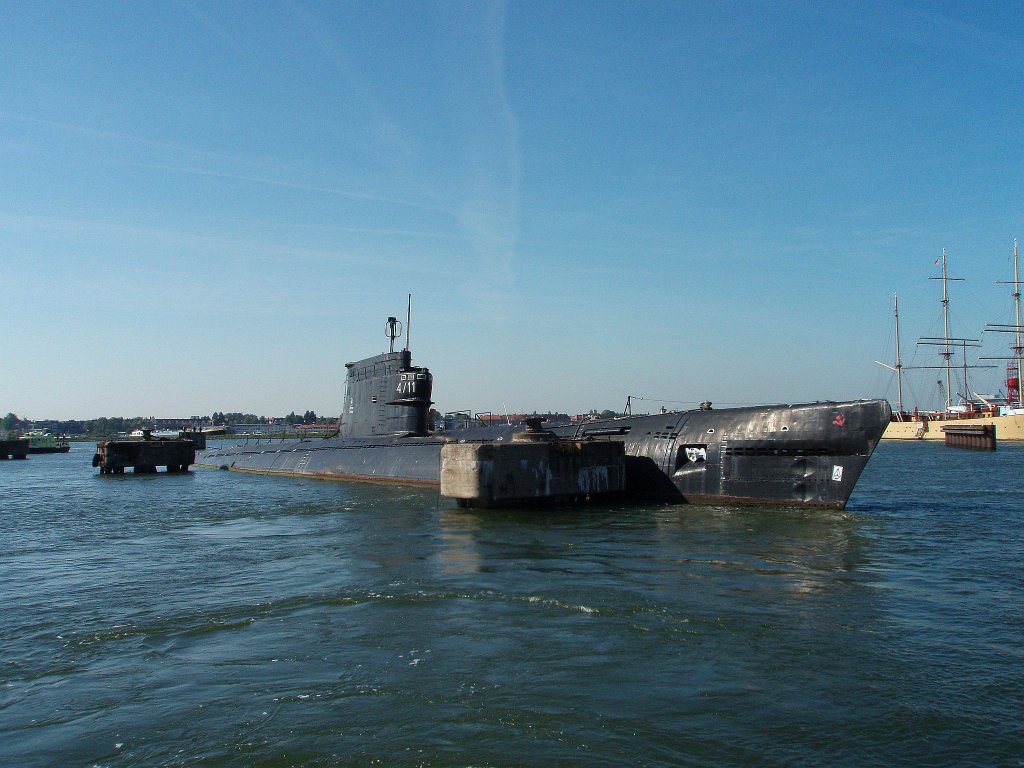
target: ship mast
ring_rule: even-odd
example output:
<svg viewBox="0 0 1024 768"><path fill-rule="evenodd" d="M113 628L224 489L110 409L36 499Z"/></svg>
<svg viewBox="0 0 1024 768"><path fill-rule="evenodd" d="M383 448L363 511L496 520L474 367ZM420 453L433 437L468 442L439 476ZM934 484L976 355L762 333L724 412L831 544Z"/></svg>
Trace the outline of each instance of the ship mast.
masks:
<svg viewBox="0 0 1024 768"><path fill-rule="evenodd" d="M950 411L952 404L950 394L952 390L952 383L951 360L952 352L950 348L949 315L949 297L947 284L949 280L963 280L959 278L949 278L947 272L947 251L943 248L941 257L942 273L941 278L930 277L929 279L942 279L942 300L944 323L943 351L938 352L944 360L944 366L946 374L946 412ZM929 341L939 341L936 339L929 339Z"/></svg>
<svg viewBox="0 0 1024 768"><path fill-rule="evenodd" d="M1015 237L1014 244L1014 288L1013 295L1015 303L1016 321L1016 343L1014 351L1016 357L1018 385L1018 407L1024 407L1024 392L1020 385L1022 377L1022 338L1020 292L1020 285L1018 268L1019 262L1019 254L1017 241Z"/></svg>
<svg viewBox="0 0 1024 768"><path fill-rule="evenodd" d="M1007 357L985 358L986 359L994 359L1013 360L1016 364L1017 390L1017 408L1024 408L1024 390L1021 386L1022 378L1022 341L1022 332L1021 299L1019 272L1019 253L1017 240L1014 239L1014 279L1011 283L1013 287L1013 295L1015 306L1015 325L991 324L984 330L1005 333L1013 333L1015 337L1015 342L1010 348L1013 353L1013 357ZM1004 284L1010 281L996 281Z"/></svg>
<svg viewBox="0 0 1024 768"><path fill-rule="evenodd" d="M895 369L897 374L898 396L898 409L901 414L903 411L903 397L902 374L902 367L899 328L898 294L894 293L895 340L896 348L896 362Z"/></svg>
<svg viewBox="0 0 1024 768"><path fill-rule="evenodd" d="M980 346L978 339L955 338L950 336L949 321L949 304L948 281L960 281L964 279L949 277L947 273L947 259L946 248L942 249L942 276L928 278L942 280L943 288L942 302L944 321L944 336L940 338L936 337L922 337L917 344L939 346L943 348L938 354L945 359L942 366L914 366L921 368L941 367L945 369L946 379L945 393L946 409L947 413L952 410L951 394L952 390L952 371L951 358L954 353L951 347L951 342L962 345L964 353L965 376L963 397L966 405L973 403L973 399L967 400L971 396L966 379L966 350L968 346L975 347ZM969 366L973 367L989 367L987 366Z"/></svg>
<svg viewBox="0 0 1024 768"><path fill-rule="evenodd" d="M950 366L951 354L949 343L949 300L947 286L947 263L946 248L942 249L942 278L943 296L942 301L944 320L944 327L945 345L944 352L940 353L945 360L946 376L946 410L949 411L951 404L950 396L951 388L951 368Z"/></svg>
<svg viewBox="0 0 1024 768"><path fill-rule="evenodd" d="M1015 237L1014 244L1014 269L1013 294L1015 305L1016 324L1015 333L1015 345L1013 349L1016 358L1018 407L1024 407L1024 390L1020 387L1022 376L1022 336L1019 270L1019 255L1018 244Z"/></svg>
<svg viewBox="0 0 1024 768"><path fill-rule="evenodd" d="M895 366L877 360L874 362L897 373L898 399L898 404L897 413L903 414L903 406L902 367L899 328L898 294L894 293L895 340L896 350Z"/></svg>

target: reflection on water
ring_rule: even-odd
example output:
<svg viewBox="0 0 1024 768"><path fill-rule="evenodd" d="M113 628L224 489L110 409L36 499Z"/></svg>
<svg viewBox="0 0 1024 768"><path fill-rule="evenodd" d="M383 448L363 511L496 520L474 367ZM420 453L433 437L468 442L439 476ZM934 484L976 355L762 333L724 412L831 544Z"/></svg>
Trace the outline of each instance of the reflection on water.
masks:
<svg viewBox="0 0 1024 768"><path fill-rule="evenodd" d="M479 517L464 514L462 510L442 509L437 516L440 527L439 535L441 545L436 552L436 560L442 573L453 575L469 575L481 571L481 559L475 535L479 526Z"/></svg>
<svg viewBox="0 0 1024 768"><path fill-rule="evenodd" d="M682 505L665 506L514 511L442 509L438 512L440 546L435 554L441 571L450 575L479 573L506 559L510 548L514 546L524 568L542 568L544 563L565 561L567 568L578 568L581 558L591 566L590 548L603 550L619 559L642 556L646 573L660 573L670 581L707 569L739 570L749 575L773 579L774 587L806 594L825 587L839 574L851 572L864 562L865 541L858 531L861 523L854 513L830 510ZM533 532L529 542L520 541L522 532ZM581 541L580 530L591 534Z"/></svg>

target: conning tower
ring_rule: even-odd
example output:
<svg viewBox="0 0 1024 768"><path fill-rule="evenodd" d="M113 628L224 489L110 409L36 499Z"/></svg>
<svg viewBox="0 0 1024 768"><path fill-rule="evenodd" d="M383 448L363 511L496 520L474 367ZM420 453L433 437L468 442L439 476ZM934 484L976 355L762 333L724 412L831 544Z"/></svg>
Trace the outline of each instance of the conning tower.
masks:
<svg viewBox="0 0 1024 768"><path fill-rule="evenodd" d="M387 334L391 341L391 351L359 361L346 364L347 371L343 411L340 420L340 437L353 437L396 435L418 436L427 434L428 411L431 404L432 376L427 368L412 366L410 349L394 351L394 339L401 334L401 323L391 316L388 320Z"/></svg>

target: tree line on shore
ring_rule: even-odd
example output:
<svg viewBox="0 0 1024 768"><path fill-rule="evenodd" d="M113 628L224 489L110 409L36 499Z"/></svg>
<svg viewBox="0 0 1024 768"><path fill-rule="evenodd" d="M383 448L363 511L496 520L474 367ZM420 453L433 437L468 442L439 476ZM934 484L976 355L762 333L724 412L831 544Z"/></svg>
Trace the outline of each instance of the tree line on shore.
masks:
<svg viewBox="0 0 1024 768"><path fill-rule="evenodd" d="M246 425L279 425L286 431L299 425L327 425L336 423L337 417L320 417L311 409L300 415L293 412L283 417L271 417L239 412L215 412L208 416L178 420L149 417L104 417L87 420L30 420L9 412L0 421L0 435L15 434L32 429L45 429L57 434L72 437L108 437L144 429L179 428L188 425L199 427ZM591 410L587 415L591 418L609 418L623 414L608 410L601 411ZM432 408L430 420L432 424L438 423L442 415ZM522 414L516 414L516 424L523 419Z"/></svg>
<svg viewBox="0 0 1024 768"><path fill-rule="evenodd" d="M215 412L209 416L197 417L186 420L164 420L151 417L104 417L86 420L30 420L9 412L0 420L0 432L7 434L36 429L47 429L56 434L71 436L102 437L132 432L139 429L160 428L161 422L182 421L181 426L188 424L199 427L224 426L239 424L278 424L287 427L333 423L337 417L319 417L310 409L300 415L293 412L284 417L269 417L239 412Z"/></svg>

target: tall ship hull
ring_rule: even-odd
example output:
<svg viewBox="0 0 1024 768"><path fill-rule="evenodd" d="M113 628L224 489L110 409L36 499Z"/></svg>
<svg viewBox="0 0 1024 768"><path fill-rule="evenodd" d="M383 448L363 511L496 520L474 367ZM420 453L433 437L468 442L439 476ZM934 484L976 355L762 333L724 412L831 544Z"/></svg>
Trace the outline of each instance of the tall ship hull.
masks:
<svg viewBox="0 0 1024 768"><path fill-rule="evenodd" d="M885 399L716 409L707 404L700 409L549 426L556 439L578 441L617 441L624 444L626 481L625 496L638 499L660 499L687 502L803 505L843 508L891 418L891 409ZM440 485L442 446L451 443L505 443L526 427L488 426L437 432L427 429L432 377L426 368L412 366L408 348L348 364L344 405L337 437L212 447L197 454L197 466L263 474L359 481Z"/></svg>
<svg viewBox="0 0 1024 768"><path fill-rule="evenodd" d="M908 414L895 414L881 438L887 440L930 440L943 441L945 437L944 428L950 426L976 426L995 425L997 439L1001 441L1024 441L1024 410L1014 409L1009 413L946 413L918 415Z"/></svg>

